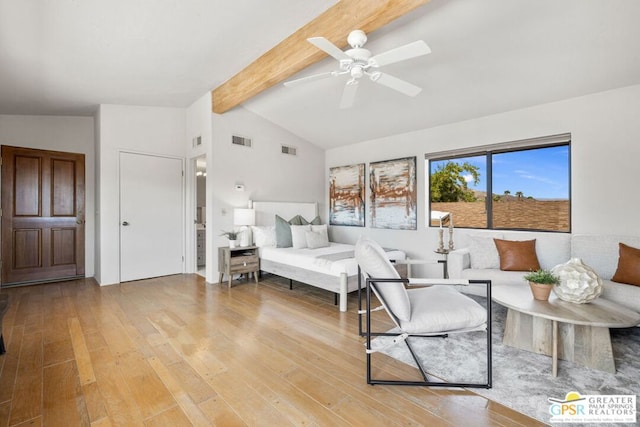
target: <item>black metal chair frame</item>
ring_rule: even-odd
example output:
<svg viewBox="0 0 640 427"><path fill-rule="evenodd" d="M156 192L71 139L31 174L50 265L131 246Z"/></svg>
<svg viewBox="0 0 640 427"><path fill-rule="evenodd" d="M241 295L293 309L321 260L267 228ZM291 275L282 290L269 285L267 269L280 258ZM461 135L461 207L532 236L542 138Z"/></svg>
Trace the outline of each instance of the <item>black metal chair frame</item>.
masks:
<svg viewBox="0 0 640 427"><path fill-rule="evenodd" d="M383 380L373 378L371 372L371 353L367 352L366 357L367 383L371 385L381 384L384 385L395 385L418 386L441 387L483 388L488 389L492 387L492 357L491 322L492 315L491 302L491 280L469 280L468 284L486 284L486 302L487 316L486 330L487 338L487 378L485 383L466 383L434 382L428 380L428 375L424 368L420 362L409 341L410 337L429 338L447 338L449 334L426 335L410 334L404 341L416 364L423 378L423 381ZM380 336L398 336L398 333L376 332L371 332L371 294L372 292L371 283L378 284L388 282L403 282L405 286L409 284L409 279L384 279L366 278L366 307L365 311L366 329L363 334L366 338L366 346L367 350L371 350L371 337ZM396 317L394 320L397 324L401 324ZM395 317L392 313L387 313Z"/></svg>
<svg viewBox="0 0 640 427"><path fill-rule="evenodd" d="M357 268L358 280L357 298L358 300L358 326L359 330L358 332L360 336L365 336L364 329L362 325L362 319L364 312L362 305L362 277L363 277L361 269L359 264ZM435 263L442 265L443 271L443 277L447 278L447 260L437 260ZM390 260L392 264L397 264L401 263L394 260ZM336 295L336 306L337 304L337 293Z"/></svg>

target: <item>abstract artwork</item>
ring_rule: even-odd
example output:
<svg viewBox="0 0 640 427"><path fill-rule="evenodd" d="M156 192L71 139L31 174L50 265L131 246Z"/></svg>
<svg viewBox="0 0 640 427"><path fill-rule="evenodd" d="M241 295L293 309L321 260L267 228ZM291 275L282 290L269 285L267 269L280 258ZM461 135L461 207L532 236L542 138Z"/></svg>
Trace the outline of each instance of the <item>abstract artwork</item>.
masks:
<svg viewBox="0 0 640 427"><path fill-rule="evenodd" d="M370 191L371 213L370 225L374 228L413 230L417 230L417 219L416 156L372 163L370 165L369 177Z"/></svg>
<svg viewBox="0 0 640 427"><path fill-rule="evenodd" d="M365 164L360 164L330 168L329 200L330 208L330 225L341 225L365 227L365 187L364 183L365 175Z"/></svg>

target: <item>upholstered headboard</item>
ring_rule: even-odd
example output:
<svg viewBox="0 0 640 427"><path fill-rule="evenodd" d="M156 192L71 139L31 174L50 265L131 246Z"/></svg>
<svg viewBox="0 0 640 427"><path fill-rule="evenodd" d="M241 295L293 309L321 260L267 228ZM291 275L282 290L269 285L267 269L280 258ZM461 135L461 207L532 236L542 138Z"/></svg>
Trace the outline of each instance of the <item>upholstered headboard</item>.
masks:
<svg viewBox="0 0 640 427"><path fill-rule="evenodd" d="M285 219L288 220L296 215L300 215L309 221L313 220L318 214L317 202L261 202L253 201L253 207L256 212L256 225L264 226L273 225L275 224L275 214Z"/></svg>

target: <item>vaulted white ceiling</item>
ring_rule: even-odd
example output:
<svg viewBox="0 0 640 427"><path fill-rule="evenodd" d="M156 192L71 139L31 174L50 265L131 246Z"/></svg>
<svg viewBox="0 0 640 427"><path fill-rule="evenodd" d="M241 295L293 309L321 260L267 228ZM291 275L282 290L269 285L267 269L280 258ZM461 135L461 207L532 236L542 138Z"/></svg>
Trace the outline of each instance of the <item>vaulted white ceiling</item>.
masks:
<svg viewBox="0 0 640 427"><path fill-rule="evenodd" d="M185 107L226 80L280 41L332 5L336 0L71 0L0 0L0 114L43 114L92 115L98 104L116 104Z"/></svg>
<svg viewBox="0 0 640 427"><path fill-rule="evenodd" d="M422 87L423 91L413 99L371 82L363 80L353 109L338 110L344 79L332 78L289 89L279 84L245 103L244 107L321 147L333 147L640 83L640 2L636 0L435 0L370 35L366 47L376 53L422 38L432 48L432 54L386 67L382 70ZM331 5L336 0L233 0L55 0L0 0L0 114L91 115L100 103L184 107L225 80ZM335 60L327 59L295 75L299 77L334 69Z"/></svg>

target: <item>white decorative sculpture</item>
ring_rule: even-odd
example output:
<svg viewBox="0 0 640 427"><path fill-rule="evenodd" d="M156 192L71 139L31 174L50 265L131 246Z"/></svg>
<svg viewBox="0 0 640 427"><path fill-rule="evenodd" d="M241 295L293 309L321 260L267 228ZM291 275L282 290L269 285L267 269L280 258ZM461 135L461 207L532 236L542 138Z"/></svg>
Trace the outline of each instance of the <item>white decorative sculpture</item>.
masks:
<svg viewBox="0 0 640 427"><path fill-rule="evenodd" d="M560 278L560 283L554 286L554 293L561 299L565 301L582 304L592 301L598 297L602 292L602 288L603 284L601 279L597 274L594 269L584 264L580 258L573 258L565 263L556 266L550 271Z"/></svg>

